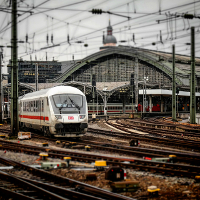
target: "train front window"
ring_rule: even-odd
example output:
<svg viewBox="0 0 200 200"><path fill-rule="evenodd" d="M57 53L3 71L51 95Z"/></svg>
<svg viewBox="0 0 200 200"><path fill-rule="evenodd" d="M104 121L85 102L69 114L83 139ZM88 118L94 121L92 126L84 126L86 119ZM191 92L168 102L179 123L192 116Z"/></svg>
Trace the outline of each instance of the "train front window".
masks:
<svg viewBox="0 0 200 200"><path fill-rule="evenodd" d="M83 101L82 97L81 95L65 94L61 94L59 95L54 95L53 98L55 104L57 108L78 108L82 107Z"/></svg>

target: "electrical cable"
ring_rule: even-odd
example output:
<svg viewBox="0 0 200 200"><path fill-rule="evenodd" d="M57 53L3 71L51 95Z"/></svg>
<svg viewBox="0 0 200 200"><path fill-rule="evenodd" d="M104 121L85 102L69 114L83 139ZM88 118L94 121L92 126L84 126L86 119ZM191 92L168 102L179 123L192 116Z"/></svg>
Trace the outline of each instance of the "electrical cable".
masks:
<svg viewBox="0 0 200 200"><path fill-rule="evenodd" d="M48 2L49 0L44 1L44 2L38 5L35 8L33 8L27 12L31 12L31 11L41 5L45 4L46 2ZM3 30L0 30L0 34L2 31L5 31L12 27L7 27L8 25L4 27ZM17 22L17 24L25 20L26 19L28 18L26 17L23 19ZM20 17L23 16L25 13L22 14ZM12 21L10 22L11 25ZM5 29L6 27L7 29ZM28 17L29 17L29 16ZM4 29L5 29L5 30Z"/></svg>
<svg viewBox="0 0 200 200"><path fill-rule="evenodd" d="M83 36L82 35L82 37L83 37Z"/></svg>

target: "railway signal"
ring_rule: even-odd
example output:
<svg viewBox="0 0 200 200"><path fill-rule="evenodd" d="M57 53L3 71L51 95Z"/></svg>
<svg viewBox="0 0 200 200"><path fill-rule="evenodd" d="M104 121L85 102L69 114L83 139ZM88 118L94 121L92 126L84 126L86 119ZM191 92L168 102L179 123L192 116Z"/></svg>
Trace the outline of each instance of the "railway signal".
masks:
<svg viewBox="0 0 200 200"><path fill-rule="evenodd" d="M179 94L179 90L181 89L177 88L176 89L176 93Z"/></svg>

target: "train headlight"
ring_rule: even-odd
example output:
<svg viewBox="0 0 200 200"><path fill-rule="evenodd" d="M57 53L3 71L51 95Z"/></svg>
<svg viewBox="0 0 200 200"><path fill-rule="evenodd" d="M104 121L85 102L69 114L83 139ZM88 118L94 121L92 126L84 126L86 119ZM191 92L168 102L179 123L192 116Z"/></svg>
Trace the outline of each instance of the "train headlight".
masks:
<svg viewBox="0 0 200 200"><path fill-rule="evenodd" d="M60 115L55 115L56 119L62 119L62 116Z"/></svg>
<svg viewBox="0 0 200 200"><path fill-rule="evenodd" d="M84 119L86 115L80 115L80 117L79 115L80 119Z"/></svg>

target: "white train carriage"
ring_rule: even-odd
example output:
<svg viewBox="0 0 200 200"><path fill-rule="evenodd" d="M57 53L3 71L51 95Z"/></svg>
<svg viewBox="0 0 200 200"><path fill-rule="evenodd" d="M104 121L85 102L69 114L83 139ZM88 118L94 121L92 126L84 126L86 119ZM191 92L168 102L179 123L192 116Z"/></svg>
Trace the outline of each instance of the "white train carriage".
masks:
<svg viewBox="0 0 200 200"><path fill-rule="evenodd" d="M19 98L19 122L20 127L23 127L40 130L46 135L58 137L81 137L86 133L88 125L88 110L86 98L82 92L76 88L69 86L56 86L56 87L45 89L31 93L29 93Z"/></svg>

